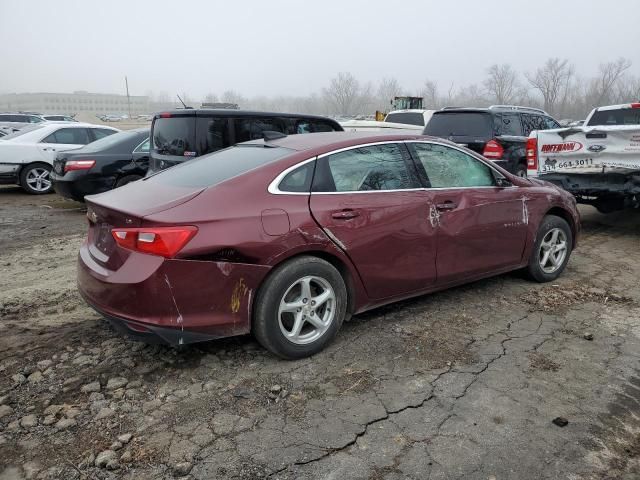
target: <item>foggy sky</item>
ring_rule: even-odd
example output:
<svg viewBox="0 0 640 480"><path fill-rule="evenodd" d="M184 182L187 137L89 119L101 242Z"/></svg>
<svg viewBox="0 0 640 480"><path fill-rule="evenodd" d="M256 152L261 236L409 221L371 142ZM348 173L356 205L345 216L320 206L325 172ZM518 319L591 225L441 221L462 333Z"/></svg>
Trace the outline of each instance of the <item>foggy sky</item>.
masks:
<svg viewBox="0 0 640 480"><path fill-rule="evenodd" d="M323 0L319 1L251 0L204 1L188 0L84 0L0 0L0 43L2 47L0 93L25 92L70 92L77 90L106 93L123 93L124 75L128 76L131 94L186 92L194 98L231 89L246 95L306 95L321 90L338 71L349 71L362 81L377 82L384 77L395 77L406 90L417 91L428 77L445 89L453 82L456 87L481 81L491 63L510 63L520 72L532 70L551 57L569 58L580 75L592 75L599 64L623 56L634 62L630 74L640 74L640 30L637 24L640 12L640 0L414 0Z"/></svg>

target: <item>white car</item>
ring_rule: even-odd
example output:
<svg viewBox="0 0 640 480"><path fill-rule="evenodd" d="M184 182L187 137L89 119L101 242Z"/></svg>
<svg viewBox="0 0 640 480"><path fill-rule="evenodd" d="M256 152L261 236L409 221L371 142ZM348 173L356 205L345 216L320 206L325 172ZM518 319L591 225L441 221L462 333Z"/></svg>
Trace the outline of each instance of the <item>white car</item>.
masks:
<svg viewBox="0 0 640 480"><path fill-rule="evenodd" d="M80 123L60 122L43 122L38 124L28 126L18 131L0 138L0 184L18 184L27 192L33 194L42 194L52 192L52 183L49 176L57 152L77 149L96 140L120 131L111 127Z"/></svg>

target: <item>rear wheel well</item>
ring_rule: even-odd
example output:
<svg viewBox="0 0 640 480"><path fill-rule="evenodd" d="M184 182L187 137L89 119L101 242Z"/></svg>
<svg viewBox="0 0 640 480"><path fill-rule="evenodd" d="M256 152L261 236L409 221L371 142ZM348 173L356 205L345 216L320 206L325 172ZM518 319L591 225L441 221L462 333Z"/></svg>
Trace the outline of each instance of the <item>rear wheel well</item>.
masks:
<svg viewBox="0 0 640 480"><path fill-rule="evenodd" d="M321 251L307 251L289 257L274 265L273 266L272 270L284 263L302 256L311 256L319 258L329 263L338 270L344 281L347 289L347 316L345 322L349 319L355 308L355 288L353 279L350 271L347 265L338 257L329 253ZM263 285L268 278L268 275L262 283Z"/></svg>
<svg viewBox="0 0 640 480"><path fill-rule="evenodd" d="M560 207L554 207L547 211L545 215L553 215L561 218L566 221L571 229L573 241L575 247L577 225L575 225L574 220L570 213L566 210Z"/></svg>

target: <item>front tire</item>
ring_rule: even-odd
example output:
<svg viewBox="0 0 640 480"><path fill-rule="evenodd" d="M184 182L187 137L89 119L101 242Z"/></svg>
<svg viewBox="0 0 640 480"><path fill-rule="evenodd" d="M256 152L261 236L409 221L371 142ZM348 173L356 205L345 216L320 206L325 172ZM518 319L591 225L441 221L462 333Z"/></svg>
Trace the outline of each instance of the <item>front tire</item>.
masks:
<svg viewBox="0 0 640 480"><path fill-rule="evenodd" d="M37 195L50 193L53 189L53 185L50 178L51 166L44 163L33 163L22 168L19 179L21 187L28 193Z"/></svg>
<svg viewBox="0 0 640 480"><path fill-rule="evenodd" d="M141 179L142 177L143 176L135 175L127 175L125 176L120 178L116 183L114 187L114 188L118 188L127 184Z"/></svg>
<svg viewBox="0 0 640 480"><path fill-rule="evenodd" d="M534 246L527 269L529 276L533 279L541 283L553 281L563 272L567 264L572 250L573 242L573 237L571 229L566 221L562 218L552 215L547 215L543 219L539 227Z"/></svg>
<svg viewBox="0 0 640 480"><path fill-rule="evenodd" d="M269 351L284 359L297 359L311 356L325 348L335 337L345 318L347 305L347 290L344 280L338 270L329 263L316 257L304 256L287 261L272 272L260 289L256 299L253 321L253 333L260 344Z"/></svg>

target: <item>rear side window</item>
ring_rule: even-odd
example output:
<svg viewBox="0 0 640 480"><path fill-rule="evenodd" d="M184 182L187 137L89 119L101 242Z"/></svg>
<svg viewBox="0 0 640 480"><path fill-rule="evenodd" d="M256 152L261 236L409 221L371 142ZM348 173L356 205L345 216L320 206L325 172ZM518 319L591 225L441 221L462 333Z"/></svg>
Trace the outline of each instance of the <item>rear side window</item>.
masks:
<svg viewBox="0 0 640 480"><path fill-rule="evenodd" d="M156 118L153 124L153 152L161 155L182 156L195 156L195 125L196 121L195 116L176 116L167 118Z"/></svg>
<svg viewBox="0 0 640 480"><path fill-rule="evenodd" d="M181 164L144 180L173 186L186 187L207 187L215 185L256 168L277 160L294 152L290 149L279 147L268 147L249 145L242 145L232 147L209 154Z"/></svg>
<svg viewBox="0 0 640 480"><path fill-rule="evenodd" d="M495 180L489 167L471 156L458 150L442 145L426 143L412 143L411 147L415 155L419 160L427 175L431 188L478 187L495 185Z"/></svg>
<svg viewBox="0 0 640 480"><path fill-rule="evenodd" d="M399 144L383 144L356 148L324 157L318 160L317 172L314 181L313 192L352 192L378 190L397 190L415 188L417 185L407 167Z"/></svg>
<svg viewBox="0 0 640 480"><path fill-rule="evenodd" d="M231 144L229 129L229 119L226 117L199 117L197 120L197 150L200 155L217 151L229 147Z"/></svg>
<svg viewBox="0 0 640 480"><path fill-rule="evenodd" d="M285 176L278 186L278 190L285 192L309 192L310 190L314 167L314 162L309 162L304 165L294 170Z"/></svg>
<svg viewBox="0 0 640 480"><path fill-rule="evenodd" d="M63 128L54 132L41 141L41 143L62 144L70 144L85 145L91 142L86 128Z"/></svg>
<svg viewBox="0 0 640 480"><path fill-rule="evenodd" d="M241 118L235 120L235 142L239 143L251 140L259 139L263 138L263 131L275 131L287 134L287 127L285 122L283 119L276 117L257 118Z"/></svg>
<svg viewBox="0 0 640 480"><path fill-rule="evenodd" d="M602 110L594 112L587 125L590 126L624 125L640 125L640 109L634 108L627 109L607 110Z"/></svg>
<svg viewBox="0 0 640 480"><path fill-rule="evenodd" d="M534 130L544 130L548 128L544 117L540 115L530 114L522 114L522 121L524 129L524 135L527 136Z"/></svg>
<svg viewBox="0 0 640 480"><path fill-rule="evenodd" d="M512 136L523 136L522 126L520 121L520 117L518 114L506 113L501 114L496 114L494 118L495 127L497 135Z"/></svg>
<svg viewBox="0 0 640 480"><path fill-rule="evenodd" d="M385 122L389 122L407 124L415 125L420 126L424 126L424 117L422 113L416 112L403 112L399 113L390 113L385 117Z"/></svg>
<svg viewBox="0 0 640 480"><path fill-rule="evenodd" d="M424 135L430 135L443 138L456 137L466 137L489 138L493 137L493 128L490 114L479 112L446 112L444 113L437 113L432 116L424 131Z"/></svg>

